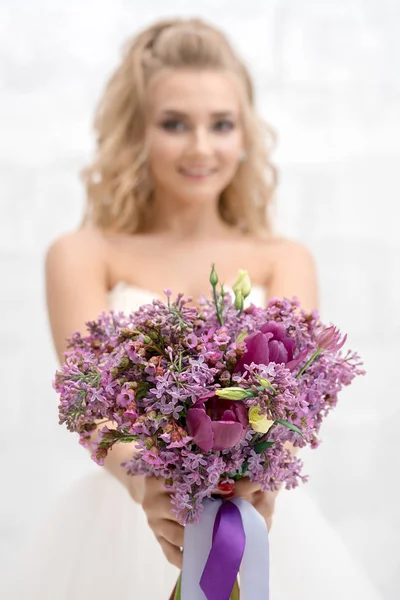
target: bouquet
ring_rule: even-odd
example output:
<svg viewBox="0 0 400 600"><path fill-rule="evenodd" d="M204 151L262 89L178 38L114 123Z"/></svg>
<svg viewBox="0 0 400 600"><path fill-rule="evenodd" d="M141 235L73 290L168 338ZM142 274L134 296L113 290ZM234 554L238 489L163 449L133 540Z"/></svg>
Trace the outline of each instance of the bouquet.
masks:
<svg viewBox="0 0 400 600"><path fill-rule="evenodd" d="M111 311L88 323L86 337L76 332L70 337L64 364L56 374L53 385L60 396L59 412L60 422L79 434L81 443L91 448L92 458L101 465L114 444L136 442L136 451L123 465L129 474L153 475L164 478L171 497L171 509L180 523L186 525L183 567L175 592L175 598L219 600L239 597L237 577L240 568L241 598L268 597L267 565L268 559L268 535L264 520L250 504L241 499L218 499L215 494L217 484L233 490L234 481L244 476L261 485L263 491L276 490L283 484L289 490L308 478L302 473L302 461L291 452L288 445L317 448L321 423L337 401L339 391L359 374L364 374L358 354L349 350L343 355L342 348L346 340L334 326L324 326L317 311L305 312L296 297L270 300L267 307L244 306L244 300L250 294L251 284L246 271L240 271L232 295L225 291L213 266L210 274L211 298L203 296L197 308L180 294L173 300L171 290L165 290L166 302L156 299L128 315ZM259 564L260 582L256 583L242 565ZM97 427L99 431L95 444L90 438Z"/></svg>

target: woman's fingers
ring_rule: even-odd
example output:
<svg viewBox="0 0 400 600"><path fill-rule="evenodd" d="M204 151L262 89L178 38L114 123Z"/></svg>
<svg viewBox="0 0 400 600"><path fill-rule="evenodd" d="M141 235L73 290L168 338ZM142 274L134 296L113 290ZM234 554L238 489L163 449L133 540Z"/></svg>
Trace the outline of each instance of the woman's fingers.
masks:
<svg viewBox="0 0 400 600"><path fill-rule="evenodd" d="M179 547L175 546L162 537L159 537L158 540L165 555L168 561L179 569L182 569L183 559L183 554Z"/></svg>
<svg viewBox="0 0 400 600"><path fill-rule="evenodd" d="M159 530L160 536L164 538L173 545L177 547L183 547L184 543L184 527L178 523L170 520L163 519L160 523Z"/></svg>
<svg viewBox="0 0 400 600"><path fill-rule="evenodd" d="M263 492L259 491L254 494L253 499L253 505L264 518L267 525L268 531L270 531L272 524L276 494L275 492Z"/></svg>
<svg viewBox="0 0 400 600"><path fill-rule="evenodd" d="M146 487L142 505L144 510L148 516L154 514L159 518L161 517L169 519L175 519L171 510L172 509L170 492L165 489L162 479L158 479L154 477L148 477L146 483Z"/></svg>
<svg viewBox="0 0 400 600"><path fill-rule="evenodd" d="M180 569L182 568L182 549L184 542L184 527L180 525L172 512L170 492L165 489L165 480L161 478L157 478L153 476L145 477L144 495L142 503L142 507L145 512L149 525L160 545L168 561Z"/></svg>
<svg viewBox="0 0 400 600"><path fill-rule="evenodd" d="M244 498L248 497L257 492L261 490L261 484L257 483L251 482L249 478L245 477L235 482L234 492L236 497L240 497Z"/></svg>

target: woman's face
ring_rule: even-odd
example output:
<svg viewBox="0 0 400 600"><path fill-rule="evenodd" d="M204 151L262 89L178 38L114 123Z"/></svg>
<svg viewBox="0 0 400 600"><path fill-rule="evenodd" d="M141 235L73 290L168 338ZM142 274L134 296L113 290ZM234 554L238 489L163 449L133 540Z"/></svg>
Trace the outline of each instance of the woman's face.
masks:
<svg viewBox="0 0 400 600"><path fill-rule="evenodd" d="M187 202L201 202L215 201L232 179L237 169L243 149L243 133L240 112L240 104L237 83L231 75L216 71L176 70L160 73L151 83L149 89L149 115L147 131L148 159L153 184L157 194Z"/></svg>

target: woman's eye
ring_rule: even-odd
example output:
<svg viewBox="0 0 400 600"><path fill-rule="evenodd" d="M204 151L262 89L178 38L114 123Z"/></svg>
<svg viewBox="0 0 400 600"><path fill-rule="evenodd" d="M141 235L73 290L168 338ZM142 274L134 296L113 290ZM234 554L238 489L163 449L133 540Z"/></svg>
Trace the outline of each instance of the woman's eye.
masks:
<svg viewBox="0 0 400 600"><path fill-rule="evenodd" d="M186 127L186 125L181 121L175 119L171 119L171 120L164 121L161 125L164 130L175 132L184 131Z"/></svg>
<svg viewBox="0 0 400 600"><path fill-rule="evenodd" d="M226 120L222 120L217 122L214 124L214 129L219 132L226 132L230 131L234 129L235 125L232 121Z"/></svg>

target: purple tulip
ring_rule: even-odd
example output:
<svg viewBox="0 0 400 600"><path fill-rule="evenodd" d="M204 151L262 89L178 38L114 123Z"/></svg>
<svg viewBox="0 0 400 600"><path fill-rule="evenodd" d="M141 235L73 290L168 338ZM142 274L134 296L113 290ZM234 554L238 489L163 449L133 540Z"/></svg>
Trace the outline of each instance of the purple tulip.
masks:
<svg viewBox="0 0 400 600"><path fill-rule="evenodd" d="M273 321L268 321L257 331L245 338L246 351L238 362L235 368L235 372L243 372L245 364L250 365L251 363L268 365L269 362L281 363L285 363L287 368L292 371L307 356L307 350L305 349L293 360L293 355L296 345L295 340L287 335L285 327L280 323Z"/></svg>
<svg viewBox="0 0 400 600"><path fill-rule="evenodd" d="M333 326L321 330L323 331L317 336L316 340L318 349L325 352L332 353L338 351L344 344L347 338L347 333L344 337L340 343L340 335L341 337L340 331Z"/></svg>
<svg viewBox="0 0 400 600"><path fill-rule="evenodd" d="M233 447L244 438L248 423L247 410L243 403L239 401L231 401L213 396L213 397L197 404L188 410L186 422L189 433L193 438L193 441L205 452L212 450L221 450Z"/></svg>

